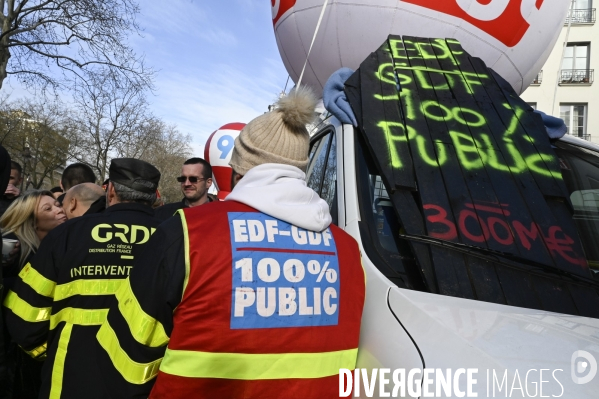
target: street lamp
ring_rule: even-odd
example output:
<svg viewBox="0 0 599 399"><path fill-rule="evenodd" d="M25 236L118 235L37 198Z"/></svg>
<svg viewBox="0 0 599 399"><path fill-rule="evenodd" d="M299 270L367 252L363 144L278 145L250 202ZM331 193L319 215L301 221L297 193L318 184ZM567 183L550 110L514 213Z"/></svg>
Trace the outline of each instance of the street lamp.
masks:
<svg viewBox="0 0 599 399"><path fill-rule="evenodd" d="M21 154L23 161L24 165L23 166L23 175L22 177L20 190L23 191L23 185L26 179L26 171L28 162L31 158L31 152L29 147L25 147ZM26 184L25 189L28 188Z"/></svg>

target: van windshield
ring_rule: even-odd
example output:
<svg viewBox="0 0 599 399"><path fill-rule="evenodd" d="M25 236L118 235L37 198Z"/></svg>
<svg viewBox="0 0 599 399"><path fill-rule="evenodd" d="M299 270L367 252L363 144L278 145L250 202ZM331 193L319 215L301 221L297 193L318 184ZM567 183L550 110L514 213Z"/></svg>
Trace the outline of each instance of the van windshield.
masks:
<svg viewBox="0 0 599 399"><path fill-rule="evenodd" d="M399 287L446 295L528 308L599 318L598 300L599 284L590 279L582 279L541 268L525 259L511 258L509 263L498 257L483 258L477 253L470 254L462 248L455 252L452 248L429 245L408 239L398 216L398 202L387 188L361 134L356 134L356 162L361 218L360 229L363 245L369 258L381 272ZM564 178L574 209L574 218L590 266L596 271L599 251L596 244L599 240L599 154L560 142L557 151L564 174ZM426 273L425 266L418 259L418 251L424 251L432 260L433 269L432 280Z"/></svg>
<svg viewBox="0 0 599 399"><path fill-rule="evenodd" d="M359 195L361 210L360 229L367 254L384 274L401 286L437 294L590 317L599 317L599 281L591 270L598 257L589 250L597 242L594 210L596 192L587 175L594 174L593 163L579 161L583 155L564 155L561 163L539 117L518 95L507 81L477 58L472 56L455 40L391 36L379 48L368 56L343 86L358 123L357 151ZM564 175L573 170L568 188Z"/></svg>

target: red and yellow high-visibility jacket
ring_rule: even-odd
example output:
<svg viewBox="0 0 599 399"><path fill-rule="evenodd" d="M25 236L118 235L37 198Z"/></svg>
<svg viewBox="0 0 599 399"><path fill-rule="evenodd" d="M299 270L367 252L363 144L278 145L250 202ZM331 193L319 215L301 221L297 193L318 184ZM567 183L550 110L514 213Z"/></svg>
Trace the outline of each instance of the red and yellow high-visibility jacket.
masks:
<svg viewBox="0 0 599 399"><path fill-rule="evenodd" d="M150 398L338 398L340 368L354 369L355 365L365 290L365 279L357 244L349 235L332 225L321 233L307 231L269 216L237 202L228 201L187 209L158 229L147 253L140 261L147 263L143 273L134 273L118 294L119 305L110 310L108 320L99 331L98 338L112 364L131 385L143 384L159 371ZM150 352L159 353L161 348L165 358L152 360ZM119 392L140 393L134 389L122 387Z"/></svg>

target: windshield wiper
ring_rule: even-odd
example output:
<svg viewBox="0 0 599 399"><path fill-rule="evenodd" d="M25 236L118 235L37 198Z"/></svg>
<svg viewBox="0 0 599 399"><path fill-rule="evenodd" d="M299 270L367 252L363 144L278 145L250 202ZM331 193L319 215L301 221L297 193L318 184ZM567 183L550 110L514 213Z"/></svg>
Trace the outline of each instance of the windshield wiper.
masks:
<svg viewBox="0 0 599 399"><path fill-rule="evenodd" d="M559 275L579 282L591 285L595 288L599 286L598 282L589 277L585 277L566 271L554 266L538 262L508 253L491 249L478 247L466 244L452 242L427 236L417 235L399 234L400 238L416 242L433 245L446 248L472 256L511 267L521 269L523 264L532 267L541 269L546 272Z"/></svg>

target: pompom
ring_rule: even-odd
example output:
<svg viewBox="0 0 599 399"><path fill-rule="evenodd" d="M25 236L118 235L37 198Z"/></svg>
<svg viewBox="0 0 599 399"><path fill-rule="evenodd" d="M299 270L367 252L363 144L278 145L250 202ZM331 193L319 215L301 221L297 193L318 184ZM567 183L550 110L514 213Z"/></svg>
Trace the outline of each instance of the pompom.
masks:
<svg viewBox="0 0 599 399"><path fill-rule="evenodd" d="M283 122L289 126L298 129L303 128L314 120L315 116L315 108L317 103L317 99L312 90L306 87L300 87L299 90L293 90L286 96L280 99L277 103L277 111L282 113Z"/></svg>

